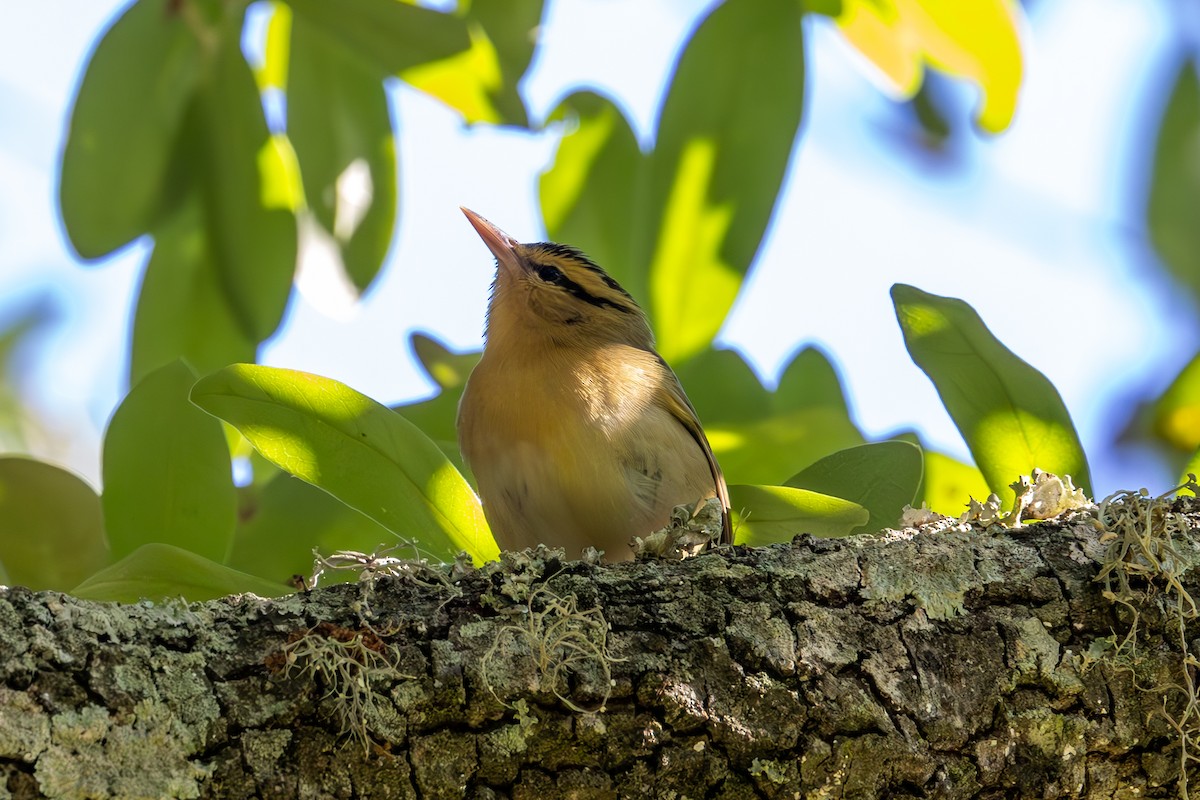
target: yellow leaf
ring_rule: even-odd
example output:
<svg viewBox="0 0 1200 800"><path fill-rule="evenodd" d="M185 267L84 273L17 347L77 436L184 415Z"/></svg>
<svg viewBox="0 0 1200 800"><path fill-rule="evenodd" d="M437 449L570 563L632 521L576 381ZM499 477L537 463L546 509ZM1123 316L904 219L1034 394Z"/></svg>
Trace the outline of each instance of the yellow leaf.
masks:
<svg viewBox="0 0 1200 800"><path fill-rule="evenodd" d="M292 14L289 6L281 2L273 2L271 16L267 28L264 51L264 63L255 70L255 76L261 92L271 88L286 90L290 48Z"/></svg>
<svg viewBox="0 0 1200 800"><path fill-rule="evenodd" d="M402 72L401 77L411 86L439 99L462 114L468 123L501 123L504 119L492 100L492 94L501 88L503 81L502 71L496 49L480 25L472 22L468 27L472 47L442 60L420 64Z"/></svg>
<svg viewBox="0 0 1200 800"><path fill-rule="evenodd" d="M1024 21L1017 0L845 0L842 13L836 20L846 39L878 68L886 91L905 100L919 89L925 63L953 77L968 79L979 86L983 97L976 121L983 130L996 134L1008 127L1014 114L1023 74L1019 30Z"/></svg>

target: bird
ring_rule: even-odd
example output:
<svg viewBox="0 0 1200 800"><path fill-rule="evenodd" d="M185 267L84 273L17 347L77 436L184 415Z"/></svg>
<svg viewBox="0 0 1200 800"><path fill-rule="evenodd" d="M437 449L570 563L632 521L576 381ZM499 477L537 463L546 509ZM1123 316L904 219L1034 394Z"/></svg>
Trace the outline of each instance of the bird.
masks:
<svg viewBox="0 0 1200 800"><path fill-rule="evenodd" d="M457 426L460 452L475 478L484 514L500 549L510 551L544 545L563 548L572 557L590 546L604 552L607 562L633 559L632 537L644 537L669 525L674 507L717 497L721 505L721 542L732 542L727 485L696 413L673 370L656 351L651 325L633 297L593 261L573 246L547 242L521 243L472 210L461 209L495 258L496 272L488 304L483 352L466 383L458 408Z"/></svg>

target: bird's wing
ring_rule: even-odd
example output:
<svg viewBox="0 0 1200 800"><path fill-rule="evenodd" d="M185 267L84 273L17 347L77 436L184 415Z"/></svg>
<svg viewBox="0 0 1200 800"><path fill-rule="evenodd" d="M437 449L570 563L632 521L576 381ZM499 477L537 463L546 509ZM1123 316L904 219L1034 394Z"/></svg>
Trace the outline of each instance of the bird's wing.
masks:
<svg viewBox="0 0 1200 800"><path fill-rule="evenodd" d="M730 514L731 505L726 482L721 469L714 456L710 445L699 421L698 416L686 395L677 377L666 362L659 356L659 362L670 380L664 382L667 389L661 400L663 406L671 415L681 423L701 449L708 463L716 488L716 494L722 506L722 543L732 543L732 528Z"/></svg>

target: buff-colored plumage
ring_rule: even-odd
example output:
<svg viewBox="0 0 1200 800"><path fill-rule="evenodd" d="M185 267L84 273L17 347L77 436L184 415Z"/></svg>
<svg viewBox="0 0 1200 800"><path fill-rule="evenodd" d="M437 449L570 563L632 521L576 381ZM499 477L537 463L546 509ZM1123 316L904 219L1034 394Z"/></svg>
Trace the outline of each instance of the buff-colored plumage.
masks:
<svg viewBox="0 0 1200 800"><path fill-rule="evenodd" d="M485 350L468 381L459 407L458 432L461 450L476 478L485 514L501 549L510 550L545 544L564 548L573 558L589 545L604 550L609 561L631 558L630 539L666 526L675 506L719 496L723 507L724 541L730 541L727 488L696 415L674 373L655 351L653 337L643 312L617 283L577 250L559 244L521 244L472 211L463 210L498 262L489 308Z"/></svg>

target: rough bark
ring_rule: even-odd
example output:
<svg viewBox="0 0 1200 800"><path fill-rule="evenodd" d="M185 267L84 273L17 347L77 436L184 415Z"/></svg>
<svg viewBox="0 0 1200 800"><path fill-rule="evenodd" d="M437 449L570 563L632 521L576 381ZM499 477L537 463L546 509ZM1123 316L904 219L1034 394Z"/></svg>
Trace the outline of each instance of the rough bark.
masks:
<svg viewBox="0 0 1200 800"><path fill-rule="evenodd" d="M1098 659L1091 657L1129 629L1133 614L1105 598L1095 576L1106 546L1083 514L1071 521L1007 530L904 533L723 550L680 562L600 566L534 553L464 576L452 585L406 577L327 587L275 601L246 596L199 604L107 605L15 588L0 591L0 793L19 797L366 797L435 798L658 797L769 798L1167 797L1179 792L1180 737L1161 709L1181 717L1183 694L1160 688L1182 681L1179 633L1172 616L1150 607L1140 613L1136 650Z"/></svg>

